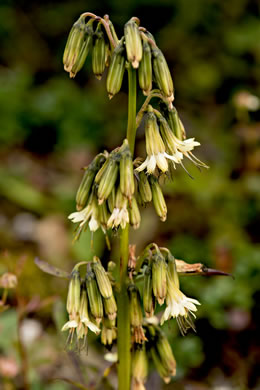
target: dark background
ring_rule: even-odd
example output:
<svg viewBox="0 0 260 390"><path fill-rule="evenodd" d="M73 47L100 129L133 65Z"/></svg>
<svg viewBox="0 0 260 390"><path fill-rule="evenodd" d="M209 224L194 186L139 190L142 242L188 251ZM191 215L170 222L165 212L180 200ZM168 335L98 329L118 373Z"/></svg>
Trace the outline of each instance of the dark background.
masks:
<svg viewBox="0 0 260 390"><path fill-rule="evenodd" d="M190 262L202 262L208 266L232 273L235 277L185 277L181 280L183 292L201 302L196 323L197 333L181 337L173 321L164 327L171 341L178 365L176 379L164 389L260 389L260 354L259 335L260 257L259 235L260 187L260 112L259 107L260 83L260 6L257 0L222 0L128 1L32 1L1 1L0 10L0 210L1 274L7 271L16 273L19 286L8 294L9 309L0 314L0 373L3 389L23 389L26 377L29 388L59 390L74 387L52 378L66 378L87 384L96 382L108 364L103 359L104 348L90 335L88 353L81 356L65 350L66 337L59 331L65 320L66 281L44 274L35 267L32 259L37 255L53 264L69 271L76 262L92 257L89 232L85 233L77 244L72 245L73 227L66 216L74 210L74 196L82 174L81 168L89 163L97 152L118 146L125 136L127 113L127 79L121 92L109 102L105 87L105 76L100 83L93 76L90 57L82 71L72 81L63 70L62 55L70 27L82 12L90 11L102 16L108 12L120 37L124 24L131 16L138 16L143 26L153 33L169 64L176 90L175 105L184 123L189 138L194 136L202 144L194 153L211 167L200 174L193 165L185 164L195 178L191 180L181 168L177 168L175 180L164 187L168 208L168 220L160 223L152 208L145 209L140 230L132 234L131 243L136 242L138 254L146 244L153 241L170 248L175 256ZM107 252L102 232L94 236L94 253L107 258L117 258L117 238L112 255ZM158 389L163 385L151 367L148 389ZM143 132L137 133L137 154L144 152ZM13 370L7 374L2 367L7 361ZM138 105L142 105L143 97L140 91Z"/></svg>

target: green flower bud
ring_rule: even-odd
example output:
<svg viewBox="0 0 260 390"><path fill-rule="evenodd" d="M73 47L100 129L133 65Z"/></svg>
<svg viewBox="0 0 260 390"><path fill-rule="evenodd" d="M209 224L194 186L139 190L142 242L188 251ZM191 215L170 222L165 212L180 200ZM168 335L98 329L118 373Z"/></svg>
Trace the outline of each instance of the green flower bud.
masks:
<svg viewBox="0 0 260 390"><path fill-rule="evenodd" d="M186 137L186 133L183 125L178 115L178 113L175 107L173 107L170 109L168 108L166 112L166 117L169 125L171 129L174 133L177 138L181 140L185 139Z"/></svg>
<svg viewBox="0 0 260 390"><path fill-rule="evenodd" d="M144 389L144 384L146 380L148 373L148 361L146 353L145 346L143 345L142 344L141 348L136 348L133 353L132 360L132 374L134 383L133 384L133 390L138 390Z"/></svg>
<svg viewBox="0 0 260 390"><path fill-rule="evenodd" d="M116 159L112 156L110 155L108 163L106 168L104 171L99 184L97 193L99 201L99 204L102 204L105 199L107 199L111 192L114 186L117 179L118 171L119 168Z"/></svg>
<svg viewBox="0 0 260 390"><path fill-rule="evenodd" d="M176 362L170 345L167 339L164 335L162 331L159 331L159 336L157 340L156 345L157 354L164 368L167 373L167 377L176 375Z"/></svg>
<svg viewBox="0 0 260 390"><path fill-rule="evenodd" d="M111 62L108 72L106 84L107 89L108 93L110 99L116 94L120 91L123 79L125 68L125 60L124 53L125 49L124 46L124 41L125 40L121 39L118 44L115 48L112 55Z"/></svg>
<svg viewBox="0 0 260 390"><path fill-rule="evenodd" d="M172 102L174 98L173 93L174 92L172 79L167 63L163 54L160 49L156 46L152 48L153 64L153 68L156 82L157 82L159 88L163 93L166 97L168 97L170 102Z"/></svg>
<svg viewBox="0 0 260 390"><path fill-rule="evenodd" d="M98 288L97 282L96 282L94 273L92 271L88 271L86 277L86 284L87 292L90 308L91 313L95 319L98 325L101 321L103 316L103 309L102 298Z"/></svg>
<svg viewBox="0 0 260 390"><path fill-rule="evenodd" d="M147 203L152 201L152 192L151 187L148 180L147 176L144 171L141 171L139 174L138 189L142 203Z"/></svg>
<svg viewBox="0 0 260 390"><path fill-rule="evenodd" d="M136 285L130 285L128 288L130 307L130 321L131 325L135 327L142 326L143 321L143 317L141 305L140 295L138 289L134 286Z"/></svg>
<svg viewBox="0 0 260 390"><path fill-rule="evenodd" d="M70 33L65 49L63 58L64 68L66 71L70 73L70 77L75 77L76 73L82 68L85 62L88 53L90 49L92 44L93 32L93 24L94 20L92 18L86 25L85 22L84 17L80 17L78 21L74 24Z"/></svg>
<svg viewBox="0 0 260 390"><path fill-rule="evenodd" d="M81 289L80 303L79 314L80 318L89 318L88 310L88 306L87 295L86 287L84 284Z"/></svg>
<svg viewBox="0 0 260 390"><path fill-rule="evenodd" d="M109 298L113 295L112 286L107 274L104 268L97 257L94 257L94 261L92 264L92 268L94 272L98 286L100 294L105 298Z"/></svg>
<svg viewBox="0 0 260 390"><path fill-rule="evenodd" d="M161 306L164 302L166 297L167 289L167 265L163 256L157 254L153 256L152 263L152 279L153 293L157 300Z"/></svg>
<svg viewBox="0 0 260 390"><path fill-rule="evenodd" d="M179 289L180 286L179 279L178 275L177 270L175 259L173 255L169 252L167 256L168 266L168 276L169 276L168 280L176 285L177 288Z"/></svg>
<svg viewBox="0 0 260 390"><path fill-rule="evenodd" d="M168 384L169 383L171 378L169 373L167 369L164 366L158 355L156 348L152 347L150 350L151 357L160 376L164 381L164 382Z"/></svg>
<svg viewBox="0 0 260 390"><path fill-rule="evenodd" d="M150 176L149 179L151 185L152 191L153 205L154 203L155 210L157 214L163 222L164 221L165 221L167 217L167 208L163 194L160 186L158 181L154 176Z"/></svg>
<svg viewBox="0 0 260 390"><path fill-rule="evenodd" d="M130 323L133 328L133 337L135 342L138 343L143 343L146 339L142 326L143 321L143 317L141 305L141 300L139 292L135 285L131 285L128 287L129 301L130 319Z"/></svg>
<svg viewBox="0 0 260 390"><path fill-rule="evenodd" d="M66 308L69 315L70 315L74 316L79 313L80 305L80 276L79 271L74 269L71 274L71 277L69 285Z"/></svg>
<svg viewBox="0 0 260 390"><path fill-rule="evenodd" d="M111 20L109 20L109 27L113 38L116 45L118 44L119 40L114 27L113 22L112 24Z"/></svg>
<svg viewBox="0 0 260 390"><path fill-rule="evenodd" d="M107 200L108 206L110 213L112 213L115 207L116 193L115 187L114 186Z"/></svg>
<svg viewBox="0 0 260 390"><path fill-rule="evenodd" d="M107 157L104 163L98 171L95 177L95 183L98 184L99 184L102 177L108 166L109 162L109 157Z"/></svg>
<svg viewBox="0 0 260 390"><path fill-rule="evenodd" d="M100 206L99 208L100 212L100 220L101 226L105 229L107 229L107 223L110 216L109 212L108 211L107 206L105 202L103 202Z"/></svg>
<svg viewBox="0 0 260 390"><path fill-rule="evenodd" d="M114 320L116 318L117 314L117 305L115 300L114 295L111 295L111 297L103 299L104 309L107 316L110 320Z"/></svg>
<svg viewBox="0 0 260 390"><path fill-rule="evenodd" d="M146 317L150 317L153 316L155 307L155 301L153 293L152 274L152 270L151 266L148 265L145 270L144 277L143 297L143 305Z"/></svg>
<svg viewBox="0 0 260 390"><path fill-rule="evenodd" d="M152 58L150 45L149 45L148 41L144 40L143 43L143 57L141 62L140 63L138 71L139 87L143 90L143 94L146 96L148 95L152 88L152 62L151 58Z"/></svg>
<svg viewBox="0 0 260 390"><path fill-rule="evenodd" d="M96 174L100 168L101 165L105 162L105 158L103 154L98 154L86 169L76 195L76 201L77 209L78 211L82 209L86 206L92 187L94 180Z"/></svg>
<svg viewBox="0 0 260 390"><path fill-rule="evenodd" d="M98 79L100 80L104 71L106 66L107 56L107 48L103 31L102 30L102 25L103 24L99 23L95 32L95 39L93 48L92 61L92 66L93 72L97 78Z"/></svg>
<svg viewBox="0 0 260 390"><path fill-rule="evenodd" d="M138 26L136 23L134 18L131 19L125 24L124 31L125 40L127 56L128 61L132 64L133 68L138 68L139 64L139 63L142 59L142 57L143 51L141 38Z"/></svg>
<svg viewBox="0 0 260 390"><path fill-rule="evenodd" d="M131 201L131 205L129 208L129 213L131 227L132 225L134 229L138 229L140 225L141 219L141 217L137 202L135 197L133 197Z"/></svg>
<svg viewBox="0 0 260 390"><path fill-rule="evenodd" d="M122 146L120 150L121 151L120 168L120 187L122 194L126 196L129 200L131 199L135 189L134 181L133 164L132 158L127 139L125 139Z"/></svg>

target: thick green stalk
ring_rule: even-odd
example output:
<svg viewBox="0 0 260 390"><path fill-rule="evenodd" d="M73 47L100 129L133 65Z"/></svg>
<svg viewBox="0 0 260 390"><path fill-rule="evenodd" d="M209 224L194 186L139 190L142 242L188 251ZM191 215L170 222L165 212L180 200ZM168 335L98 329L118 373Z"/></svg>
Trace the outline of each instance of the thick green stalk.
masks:
<svg viewBox="0 0 260 390"><path fill-rule="evenodd" d="M118 390L130 390L131 378L131 344L130 323L129 302L126 283L127 277L127 271L129 252L129 226L128 224L121 234L120 251L120 290L117 301L118 305L118 337L117 341L118 347ZM129 98L128 103L128 118L127 137L132 156L134 152L136 129L136 71L129 64L128 73Z"/></svg>

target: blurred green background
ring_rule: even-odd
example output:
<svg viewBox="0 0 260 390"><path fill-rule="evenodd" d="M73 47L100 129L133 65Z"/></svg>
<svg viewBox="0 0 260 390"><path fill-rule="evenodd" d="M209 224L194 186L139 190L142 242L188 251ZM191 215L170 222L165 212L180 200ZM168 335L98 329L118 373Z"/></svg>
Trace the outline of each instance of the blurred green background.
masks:
<svg viewBox="0 0 260 390"><path fill-rule="evenodd" d="M125 134L127 113L127 83L125 79L122 92L109 101L105 89L105 76L100 83L93 77L90 59L73 81L69 79L62 66L63 50L70 27L82 12L90 11L102 16L108 12L120 37L123 32L123 25L133 15L141 18L141 24L153 33L170 66L176 90L175 105L185 125L188 137L195 136L202 146L194 153L211 167L200 174L193 166L185 164L196 179L191 180L181 168L177 169L175 180L164 188L168 203L168 218L166 223L160 223L152 208L144 209L140 231L132 233L131 242L137 244L137 254L151 241L170 248L175 256L190 262L202 262L208 266L232 273L235 277L184 277L181 282L183 291L201 301L196 323L197 333L182 338L173 322L164 328L171 340L178 365L176 380L165 386L151 368L148 389L260 389L260 340L259 336L260 260L259 230L260 214L260 103L260 3L256 0L178 0L86 1L80 0L42 1L2 0L0 6L0 124L0 236L1 248L0 275L7 271L15 273L18 279L18 287L9 291L7 299L8 309L0 313L0 386L4 389L43 389L60 390L74 388L71 384L53 379L63 378L91 385L101 376L108 363L103 360L104 347L90 336L88 354L79 355L65 350L65 339L60 329L65 320L66 281L42 273L33 263L34 255L69 271L76 262L96 254L108 259L117 257L117 237L111 256L107 250L102 233L94 236L94 251L90 248L90 235L86 232L78 243L72 245L73 227L66 217L75 209L74 196L82 175L82 167L88 164L97 152L119 146ZM137 155L144 152L143 132L137 134ZM109 383L100 382L99 389L109 388ZM142 105L143 95L139 93L138 104ZM111 373L111 383L115 382L115 372Z"/></svg>

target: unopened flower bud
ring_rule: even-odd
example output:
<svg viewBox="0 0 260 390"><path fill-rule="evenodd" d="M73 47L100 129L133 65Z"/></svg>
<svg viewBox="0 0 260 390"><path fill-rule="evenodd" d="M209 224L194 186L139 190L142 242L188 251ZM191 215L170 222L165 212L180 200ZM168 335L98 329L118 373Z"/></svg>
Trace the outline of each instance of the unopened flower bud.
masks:
<svg viewBox="0 0 260 390"><path fill-rule="evenodd" d="M151 187L149 183L149 181L145 172L141 171L139 174L138 189L140 196L141 202L143 203L147 203L152 201L152 192Z"/></svg>
<svg viewBox="0 0 260 390"><path fill-rule="evenodd" d="M92 268L94 272L96 279L98 285L99 291L103 298L110 298L113 294L111 283L106 272L99 259L95 257L94 256L94 261L92 265Z"/></svg>
<svg viewBox="0 0 260 390"><path fill-rule="evenodd" d="M139 65L138 73L139 85L142 90L143 90L143 94L146 96L148 95L152 88L152 62L151 58L152 58L150 45L149 44L147 40L143 40L143 56L141 61Z"/></svg>
<svg viewBox="0 0 260 390"><path fill-rule="evenodd" d="M110 156L109 159L108 163L105 170L104 171L99 184L97 193L99 201L99 204L102 204L104 200L106 200L110 194L111 193L116 181L118 173L118 164L114 156Z"/></svg>
<svg viewBox="0 0 260 390"><path fill-rule="evenodd" d="M112 293L111 297L103 299L104 309L105 312L107 317L111 320L113 320L116 318L117 314L117 305L113 294Z"/></svg>
<svg viewBox="0 0 260 390"><path fill-rule="evenodd" d="M106 85L108 93L110 99L116 94L120 91L123 79L125 68L125 60L124 53L125 49L124 45L124 41L125 40L121 39L118 44L115 48L112 55L111 62L108 72L106 83Z"/></svg>
<svg viewBox="0 0 260 390"><path fill-rule="evenodd" d="M163 93L166 97L168 97L170 102L172 102L174 98L173 93L174 92L172 79L167 63L163 54L160 49L156 46L152 48L153 63L153 67L155 78L159 88Z"/></svg>
<svg viewBox="0 0 260 390"><path fill-rule="evenodd" d="M94 159L89 165L86 169L76 195L76 200L77 210L79 210L83 209L86 205L91 191L95 176L98 171L103 163L105 162L105 158L103 154L98 154Z"/></svg>
<svg viewBox="0 0 260 390"><path fill-rule="evenodd" d="M145 384L148 373L148 361L144 344L142 346L138 348L138 347L134 350L132 358L132 366L133 386L133 390L145 390L144 384Z"/></svg>
<svg viewBox="0 0 260 390"><path fill-rule="evenodd" d="M161 221L165 221L167 217L167 208L162 190L158 181L154 176L150 176L149 179L151 185L152 191L153 205L154 203L155 210L158 216L160 217Z"/></svg>
<svg viewBox="0 0 260 390"><path fill-rule="evenodd" d="M65 49L63 58L64 68L66 71L70 73L70 77L75 77L76 73L82 68L86 59L88 53L92 44L93 30L93 24L94 20L92 19L85 25L85 18L81 16L77 22L73 26L68 39Z"/></svg>
<svg viewBox="0 0 260 390"><path fill-rule="evenodd" d="M116 192L115 188L114 186L107 200L108 208L110 212L111 213L112 213L115 206Z"/></svg>
<svg viewBox="0 0 260 390"><path fill-rule="evenodd" d="M170 382L170 377L175 376L176 374L176 362L174 357L172 351L171 347L167 339L164 335L160 330L156 343L155 347L156 351L156 356L160 361L163 368L163 370L160 366L161 374L159 370L158 370L160 375L161 375L166 383ZM154 354L153 357L154 359Z"/></svg>
<svg viewBox="0 0 260 390"><path fill-rule="evenodd" d="M133 163L128 141L129 140L125 139L121 148L120 149L121 154L120 165L120 187L122 194L126 196L129 200L131 199L134 193L135 187L134 182Z"/></svg>
<svg viewBox="0 0 260 390"><path fill-rule="evenodd" d="M95 177L95 183L98 184L99 184L102 177L108 166L110 159L108 157L110 156L106 156L106 159L104 163L100 168L97 173Z"/></svg>
<svg viewBox="0 0 260 390"><path fill-rule="evenodd" d="M78 312L79 314L80 304L80 288L81 290L80 283L80 276L79 271L74 269L71 274L71 277L69 285L67 300L66 309L67 307L67 312L74 317L75 317Z"/></svg>
<svg viewBox="0 0 260 390"><path fill-rule="evenodd" d="M153 256L152 263L152 277L153 293L157 300L161 306L164 302L166 297L167 289L167 265L163 256L157 254Z"/></svg>
<svg viewBox="0 0 260 390"><path fill-rule="evenodd" d="M118 44L119 40L114 27L113 22L112 24L111 20L109 20L109 28L111 32L113 38L116 45Z"/></svg>
<svg viewBox="0 0 260 390"><path fill-rule="evenodd" d="M131 206L129 209L130 222L131 226L133 226L134 229L138 229L140 225L141 219L141 217L137 202L135 197L133 197L131 201Z"/></svg>
<svg viewBox="0 0 260 390"><path fill-rule="evenodd" d="M108 211L106 202L104 202L99 206L100 216L100 222L102 227L106 230L107 228L108 218L109 220L110 215Z"/></svg>
<svg viewBox="0 0 260 390"><path fill-rule="evenodd" d="M168 123L175 135L178 139L182 140L186 138L186 133L183 125L178 115L178 113L175 107L171 107L173 108L167 108L166 115Z"/></svg>
<svg viewBox="0 0 260 390"><path fill-rule="evenodd" d="M125 40L127 56L128 61L132 64L133 68L138 68L140 62L142 58L142 55L143 51L141 38L138 26L135 20L135 18L132 18L125 24L124 31Z"/></svg>
<svg viewBox="0 0 260 390"><path fill-rule="evenodd" d="M171 282L175 284L178 289L180 287L179 278L178 276L176 264L174 256L169 252L167 256L168 266L168 282Z"/></svg>
<svg viewBox="0 0 260 390"><path fill-rule="evenodd" d="M153 316L155 307L155 301L153 292L152 275L152 269L150 265L148 265L145 270L144 277L143 297L143 305L146 317L150 317Z"/></svg>
<svg viewBox="0 0 260 390"><path fill-rule="evenodd" d="M128 288L130 311L130 323L133 328L133 337L135 342L138 343L144 343L142 342L146 340L142 326L143 320L143 316L142 312L140 295L138 290L136 286L131 284Z"/></svg>
<svg viewBox="0 0 260 390"><path fill-rule="evenodd" d="M107 48L103 31L102 30L102 25L103 24L99 23L95 32L94 39L95 37L94 46L93 44L92 62L92 66L93 72L97 78L98 79L100 80L104 71L106 66L107 54Z"/></svg>
<svg viewBox="0 0 260 390"><path fill-rule="evenodd" d="M97 282L96 282L94 273L92 271L88 271L86 277L86 285L88 298L90 306L90 310L98 325L100 323L103 316L103 309L102 298L98 288Z"/></svg>

